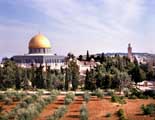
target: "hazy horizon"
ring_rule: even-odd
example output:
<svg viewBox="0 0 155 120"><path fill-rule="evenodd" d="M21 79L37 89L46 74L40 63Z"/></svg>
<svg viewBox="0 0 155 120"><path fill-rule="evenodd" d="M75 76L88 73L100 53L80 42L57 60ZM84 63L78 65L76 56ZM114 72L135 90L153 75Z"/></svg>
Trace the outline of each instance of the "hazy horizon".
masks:
<svg viewBox="0 0 155 120"><path fill-rule="evenodd" d="M56 53L59 55L65 55L70 52L74 53L75 55L86 54L87 49L92 54L96 53L109 52L127 52L128 43L132 43L131 44L133 48L133 52L138 52L155 53L154 45L155 43L154 39L155 37L154 30L155 32L155 1L151 0L116 0L77 0L21 0L13 0L15 1L7 0L1 0L0 3L0 58L5 57L9 57L15 55L22 55L28 53L28 42L32 37L40 32L44 35L50 40L52 48L52 54Z"/></svg>

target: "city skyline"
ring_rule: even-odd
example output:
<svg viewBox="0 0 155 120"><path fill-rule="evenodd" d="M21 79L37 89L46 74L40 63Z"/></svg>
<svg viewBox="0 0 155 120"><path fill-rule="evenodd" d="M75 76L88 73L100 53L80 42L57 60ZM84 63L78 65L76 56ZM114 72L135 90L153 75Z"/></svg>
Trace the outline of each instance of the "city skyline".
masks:
<svg viewBox="0 0 155 120"><path fill-rule="evenodd" d="M86 50L89 50L90 53L115 52L123 52L127 53L127 47L130 42L133 48L133 52L142 52L155 53L154 45L155 43L154 39L155 35L153 31L155 31L155 10L153 9L155 5L155 1L151 0L148 3L148 0L129 0L125 1L121 0L103 0L91 0L93 1L85 0L86 1L78 0L59 0L55 1L45 0L25 0L21 1L17 0L12 1L8 0L0 0L0 38L1 36L0 45L0 57L9 57L15 54L24 54L28 53L28 43L31 38L32 37L40 32L46 36L50 40L52 47L52 53L54 53L65 55L70 51L76 55L82 54L86 54Z"/></svg>

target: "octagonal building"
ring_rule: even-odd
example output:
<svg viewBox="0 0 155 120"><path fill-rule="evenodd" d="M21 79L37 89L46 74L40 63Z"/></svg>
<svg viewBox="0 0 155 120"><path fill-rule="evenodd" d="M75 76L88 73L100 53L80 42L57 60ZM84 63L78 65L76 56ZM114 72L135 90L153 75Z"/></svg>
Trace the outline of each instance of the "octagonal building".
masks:
<svg viewBox="0 0 155 120"><path fill-rule="evenodd" d="M20 55L16 55L11 58L16 62L18 66L25 67L29 68L30 67L33 65L38 66L42 65L45 66L50 66L51 69L59 69L65 65L65 56L59 56L51 54L51 46L50 42L45 36L41 34L38 34L31 38L31 40L29 42L28 47L29 51L28 54Z"/></svg>

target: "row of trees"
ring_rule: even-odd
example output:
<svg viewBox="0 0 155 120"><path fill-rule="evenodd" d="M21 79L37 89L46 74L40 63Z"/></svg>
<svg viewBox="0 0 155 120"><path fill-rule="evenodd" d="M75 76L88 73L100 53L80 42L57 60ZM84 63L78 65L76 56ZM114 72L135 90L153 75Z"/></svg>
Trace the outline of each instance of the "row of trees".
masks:
<svg viewBox="0 0 155 120"><path fill-rule="evenodd" d="M0 67L0 89L13 88L19 89L23 88L25 89L36 88L55 89L64 89L68 90L69 88L69 83L73 84L72 85L73 90L77 89L78 85L79 77L79 71L78 67L74 61L70 61L68 64L68 66L66 69L56 70L51 70L48 66L46 71L43 71L43 66L39 65L41 66L37 68L33 66L31 67L33 68L25 68L17 67L15 63L16 62L10 61L12 60L8 60L4 62L3 67Z"/></svg>
<svg viewBox="0 0 155 120"><path fill-rule="evenodd" d="M48 66L46 71L47 72L43 71L43 66L40 65L39 69L33 66L31 67L33 68L25 68L17 67L15 63L14 62L10 60L6 60L3 65L3 67L0 67L0 89L10 88L14 88L18 89L22 88L26 89L33 88L58 89L69 90L71 87L74 91L78 88L80 76L78 64L77 66L74 55L70 54L69 53L67 62L68 60L67 66L64 70L62 67L61 70L51 70ZM133 64L127 57L121 57L117 55L113 57L105 57L104 54L100 57L100 56L93 58L96 62L100 62L101 64L96 66L95 68L88 71L87 69L86 74L84 82L84 89L94 90L97 88L102 88L106 89L108 88L121 89L125 87L130 87L132 81L136 82L134 83L140 82L144 80L151 80L155 79L155 73L152 67L153 66L147 65L139 64L135 61ZM85 61L90 61L92 58L87 53L87 59L89 59Z"/></svg>

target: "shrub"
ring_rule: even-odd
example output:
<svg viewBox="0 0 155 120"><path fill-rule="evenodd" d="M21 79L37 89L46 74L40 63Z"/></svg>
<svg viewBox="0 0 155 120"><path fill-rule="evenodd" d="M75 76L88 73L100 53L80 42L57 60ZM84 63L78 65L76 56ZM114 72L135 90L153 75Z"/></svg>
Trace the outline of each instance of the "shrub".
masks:
<svg viewBox="0 0 155 120"><path fill-rule="evenodd" d="M26 109L22 108L23 109L18 109L16 115L15 116L15 120L31 120L32 119L30 115L30 114Z"/></svg>
<svg viewBox="0 0 155 120"><path fill-rule="evenodd" d="M14 102L13 101L12 99L7 97L7 98L4 99L5 106L6 105L10 105Z"/></svg>
<svg viewBox="0 0 155 120"><path fill-rule="evenodd" d="M40 96L36 94L32 94L34 95L31 95L31 97L33 101L38 100L36 99Z"/></svg>
<svg viewBox="0 0 155 120"><path fill-rule="evenodd" d="M52 90L51 93L51 95L53 95L57 96L60 92L57 90Z"/></svg>
<svg viewBox="0 0 155 120"><path fill-rule="evenodd" d="M40 89L37 89L37 95L40 96L44 93L44 90Z"/></svg>
<svg viewBox="0 0 155 120"><path fill-rule="evenodd" d="M123 90L125 97L129 97L130 93L131 94L129 89L127 88Z"/></svg>
<svg viewBox="0 0 155 120"><path fill-rule="evenodd" d="M39 102L42 107L43 107L48 104L46 103L45 98L43 99L43 98L40 98L39 100L37 100L39 104ZM49 103L48 103L49 104Z"/></svg>
<svg viewBox="0 0 155 120"><path fill-rule="evenodd" d="M97 89L95 92L96 96L101 99L103 99L103 95L104 97L103 92L101 89Z"/></svg>
<svg viewBox="0 0 155 120"><path fill-rule="evenodd" d="M125 101L123 96L119 97L120 96L113 95L111 98L111 100L112 102L116 102L122 104L126 104L126 101Z"/></svg>
<svg viewBox="0 0 155 120"><path fill-rule="evenodd" d="M53 115L47 117L47 120L57 120L61 118L63 116L65 116L63 115L67 112L67 108L64 104L63 106L61 106L55 111Z"/></svg>
<svg viewBox="0 0 155 120"><path fill-rule="evenodd" d="M131 94L127 97L130 99L137 99L135 98L144 99L148 99L148 96L145 92L145 94L139 90L135 89L137 88L132 88L134 89L131 89Z"/></svg>
<svg viewBox="0 0 155 120"><path fill-rule="evenodd" d="M7 97L12 98L10 97L14 96L15 93L14 92L6 91L5 93Z"/></svg>
<svg viewBox="0 0 155 120"><path fill-rule="evenodd" d="M8 120L7 116L3 115L0 115L0 120Z"/></svg>
<svg viewBox="0 0 155 120"><path fill-rule="evenodd" d="M88 91L86 91L83 96L84 101L88 102L90 98L90 95Z"/></svg>
<svg viewBox="0 0 155 120"><path fill-rule="evenodd" d="M137 99L137 96L133 95L131 95L127 98L132 99Z"/></svg>
<svg viewBox="0 0 155 120"><path fill-rule="evenodd" d="M14 92L11 97L13 100L14 101L19 101L24 97L27 95L24 93L22 93Z"/></svg>
<svg viewBox="0 0 155 120"><path fill-rule="evenodd" d="M71 92L67 93L69 94L66 94L64 101L64 104L67 105L71 103L74 99L75 95Z"/></svg>
<svg viewBox="0 0 155 120"><path fill-rule="evenodd" d="M75 94L72 92L70 92L66 94L66 97L71 99L74 100Z"/></svg>
<svg viewBox="0 0 155 120"><path fill-rule="evenodd" d="M65 105L69 105L72 101L72 99L70 98L65 97L64 102Z"/></svg>
<svg viewBox="0 0 155 120"><path fill-rule="evenodd" d="M144 115L147 115L155 113L155 104L152 103L145 106L144 103L141 107L142 110Z"/></svg>
<svg viewBox="0 0 155 120"><path fill-rule="evenodd" d="M24 101L21 102L21 104L20 102L18 106L21 108L27 108L28 104Z"/></svg>
<svg viewBox="0 0 155 120"><path fill-rule="evenodd" d="M87 104L83 104L80 109L80 120L88 120L88 111L86 105Z"/></svg>
<svg viewBox="0 0 155 120"><path fill-rule="evenodd" d="M34 102L34 99L32 97L28 96L29 97L26 97L23 101L27 103L28 104L30 104Z"/></svg>
<svg viewBox="0 0 155 120"><path fill-rule="evenodd" d="M108 89L107 91L107 95L112 96L114 95L115 91L111 89Z"/></svg>
<svg viewBox="0 0 155 120"><path fill-rule="evenodd" d="M0 101L3 101L6 97L6 95L2 93L0 93Z"/></svg>
<svg viewBox="0 0 155 120"><path fill-rule="evenodd" d="M126 120L125 113L124 115L124 110L123 109L119 109L117 112L117 114L119 118L119 120Z"/></svg>

